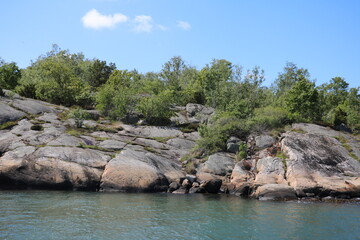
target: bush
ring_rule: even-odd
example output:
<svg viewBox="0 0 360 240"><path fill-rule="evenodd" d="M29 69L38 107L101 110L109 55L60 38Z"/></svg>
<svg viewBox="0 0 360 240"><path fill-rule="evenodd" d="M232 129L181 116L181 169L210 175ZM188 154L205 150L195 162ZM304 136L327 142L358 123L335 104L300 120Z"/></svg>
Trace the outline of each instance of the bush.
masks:
<svg viewBox="0 0 360 240"><path fill-rule="evenodd" d="M198 140L197 144L197 148L203 149L205 152L205 154L211 154L218 151L222 151L226 150L226 142L230 136L235 136L241 139L245 139L248 135L250 130L244 119L239 119L233 116L226 113L221 113L223 114L218 114L212 119L208 125L201 125L199 128L199 132L202 138Z"/></svg>
<svg viewBox="0 0 360 240"><path fill-rule="evenodd" d="M69 117L74 119L75 120L75 124L77 128L81 128L83 125L83 121L90 118L91 117L89 113L82 109L78 107L70 111L68 115Z"/></svg>
<svg viewBox="0 0 360 240"><path fill-rule="evenodd" d="M149 124L158 125L164 125L169 123L170 122L170 118L174 115L174 111L170 109L172 101L171 97L172 95L172 91L168 90L165 91L156 96L151 96L142 98L138 106L138 110L142 113L145 119Z"/></svg>
<svg viewBox="0 0 360 240"><path fill-rule="evenodd" d="M252 132L261 132L267 130L281 127L292 122L292 120L288 112L284 109L279 107L278 107L269 106L261 108L255 109L254 114L254 116L250 118L247 122L248 125Z"/></svg>

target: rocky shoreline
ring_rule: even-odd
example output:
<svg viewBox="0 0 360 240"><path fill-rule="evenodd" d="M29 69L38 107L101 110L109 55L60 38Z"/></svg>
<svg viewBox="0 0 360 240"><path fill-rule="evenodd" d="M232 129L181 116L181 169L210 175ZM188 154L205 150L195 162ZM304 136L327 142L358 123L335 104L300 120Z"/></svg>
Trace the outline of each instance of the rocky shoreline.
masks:
<svg viewBox="0 0 360 240"><path fill-rule="evenodd" d="M0 189L46 189L115 192L168 192L173 194L212 193L225 193L265 200L323 199L325 201L335 199L360 199L360 141L358 136L312 124L295 124L287 131L275 136L267 134L251 135L245 142L233 137L228 140L227 152L218 152L204 159L184 158L190 152L199 136L197 131L174 126L164 127L137 125L128 125L97 120L85 120L81 129L76 128L74 120L63 118L67 108L13 95L10 97L0 97L0 170ZM212 109L196 104L190 104L178 110L177 116L172 118L173 125L184 126L205 122L214 113ZM239 160L236 153L240 144L247 144L249 153L246 159ZM98 113L93 112L96 119Z"/></svg>

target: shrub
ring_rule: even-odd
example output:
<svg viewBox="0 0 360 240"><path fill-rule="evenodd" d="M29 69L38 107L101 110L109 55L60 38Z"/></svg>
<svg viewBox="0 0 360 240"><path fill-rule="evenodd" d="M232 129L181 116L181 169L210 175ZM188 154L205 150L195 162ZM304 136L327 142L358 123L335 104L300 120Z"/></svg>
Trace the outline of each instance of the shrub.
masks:
<svg viewBox="0 0 360 240"><path fill-rule="evenodd" d="M83 125L83 121L90 118L90 114L84 110L78 107L70 111L68 115L69 117L74 119L75 120L75 124L77 128L81 128Z"/></svg>
<svg viewBox="0 0 360 240"><path fill-rule="evenodd" d="M165 91L156 96L151 96L142 98L138 106L138 110L142 113L145 119L149 124L158 125L164 125L169 123L170 121L170 117L174 116L174 111L170 109L172 101L171 97L172 95L172 91L168 90Z"/></svg>
<svg viewBox="0 0 360 240"><path fill-rule="evenodd" d="M202 138L198 140L197 144L197 148L203 149L206 154L211 154L215 152L225 150L226 148L226 143L227 139L231 136L235 136L241 139L246 138L250 130L244 119L239 119L233 116L222 113L223 114L218 114L212 119L208 125L201 125L199 128L199 132Z"/></svg>

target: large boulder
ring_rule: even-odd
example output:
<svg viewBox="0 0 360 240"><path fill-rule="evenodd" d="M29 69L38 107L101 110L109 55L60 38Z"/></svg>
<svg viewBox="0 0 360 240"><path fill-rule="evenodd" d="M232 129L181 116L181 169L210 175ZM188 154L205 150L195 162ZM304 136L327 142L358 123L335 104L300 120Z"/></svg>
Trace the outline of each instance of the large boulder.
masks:
<svg viewBox="0 0 360 240"><path fill-rule="evenodd" d="M199 170L198 171L199 173L203 172L215 175L222 176L230 175L234 167L235 163L234 158L231 157L226 153L219 152L209 156L208 160L200 166Z"/></svg>
<svg viewBox="0 0 360 240"><path fill-rule="evenodd" d="M101 182L100 189L104 191L139 192L149 192L166 191L170 182L177 181L185 175L180 166L174 161L162 157L146 151L137 151L129 149L124 150L108 163L105 169Z"/></svg>
<svg viewBox="0 0 360 240"><path fill-rule="evenodd" d="M257 148L261 149L265 148L270 147L275 143L275 139L271 136L267 135L259 135L261 136L256 136L255 139L255 144Z"/></svg>
<svg viewBox="0 0 360 240"><path fill-rule="evenodd" d="M286 163L287 167L286 177L288 182L296 191L299 196L305 196L309 194L314 194L321 197L331 195L329 196L348 195L351 197L360 196L360 162L354 159L359 156L349 154L349 145L345 145L334 138L324 128L319 127L317 134L293 132L292 131L285 133L281 142L282 149L287 155ZM311 128L316 129L312 124ZM325 134L318 134L324 131ZM352 154L357 154L354 150Z"/></svg>
<svg viewBox="0 0 360 240"><path fill-rule="evenodd" d="M36 115L41 114L46 112L50 113L55 112L57 111L47 103L36 100L30 99L16 99L12 101L12 105L16 108L20 110L29 114Z"/></svg>
<svg viewBox="0 0 360 240"><path fill-rule="evenodd" d="M34 156L35 152L35 148L30 146L25 146L6 153L0 159L0 188L13 188L58 189L91 190L96 190L99 184L102 172L102 170L100 169L90 167L69 161L72 158L65 160L54 157L42 156L38 152L38 156Z"/></svg>
<svg viewBox="0 0 360 240"><path fill-rule="evenodd" d="M257 170L257 174L255 180L255 184L259 185L270 184L287 184L287 182L285 179L285 172L283 163L282 159L274 157L268 157L260 159L259 159L256 166Z"/></svg>
<svg viewBox="0 0 360 240"><path fill-rule="evenodd" d="M297 199L297 197L293 188L287 185L283 184L265 184L265 185L258 187L253 195L253 197L257 198L261 200L290 200Z"/></svg>
<svg viewBox="0 0 360 240"><path fill-rule="evenodd" d="M5 122L16 121L27 115L25 113L15 109L4 103L0 102L0 124L7 123Z"/></svg>

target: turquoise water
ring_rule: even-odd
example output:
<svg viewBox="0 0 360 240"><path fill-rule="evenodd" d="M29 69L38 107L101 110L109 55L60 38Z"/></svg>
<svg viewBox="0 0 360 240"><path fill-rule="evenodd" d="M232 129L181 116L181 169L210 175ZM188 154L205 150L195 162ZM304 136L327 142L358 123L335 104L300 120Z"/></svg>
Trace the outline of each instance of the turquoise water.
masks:
<svg viewBox="0 0 360 240"><path fill-rule="evenodd" d="M119 194L72 192L32 191L0 191L0 239L302 239L360 239L360 204L310 203L286 202L266 202L239 198L234 196L218 195L181 195L159 194Z"/></svg>

